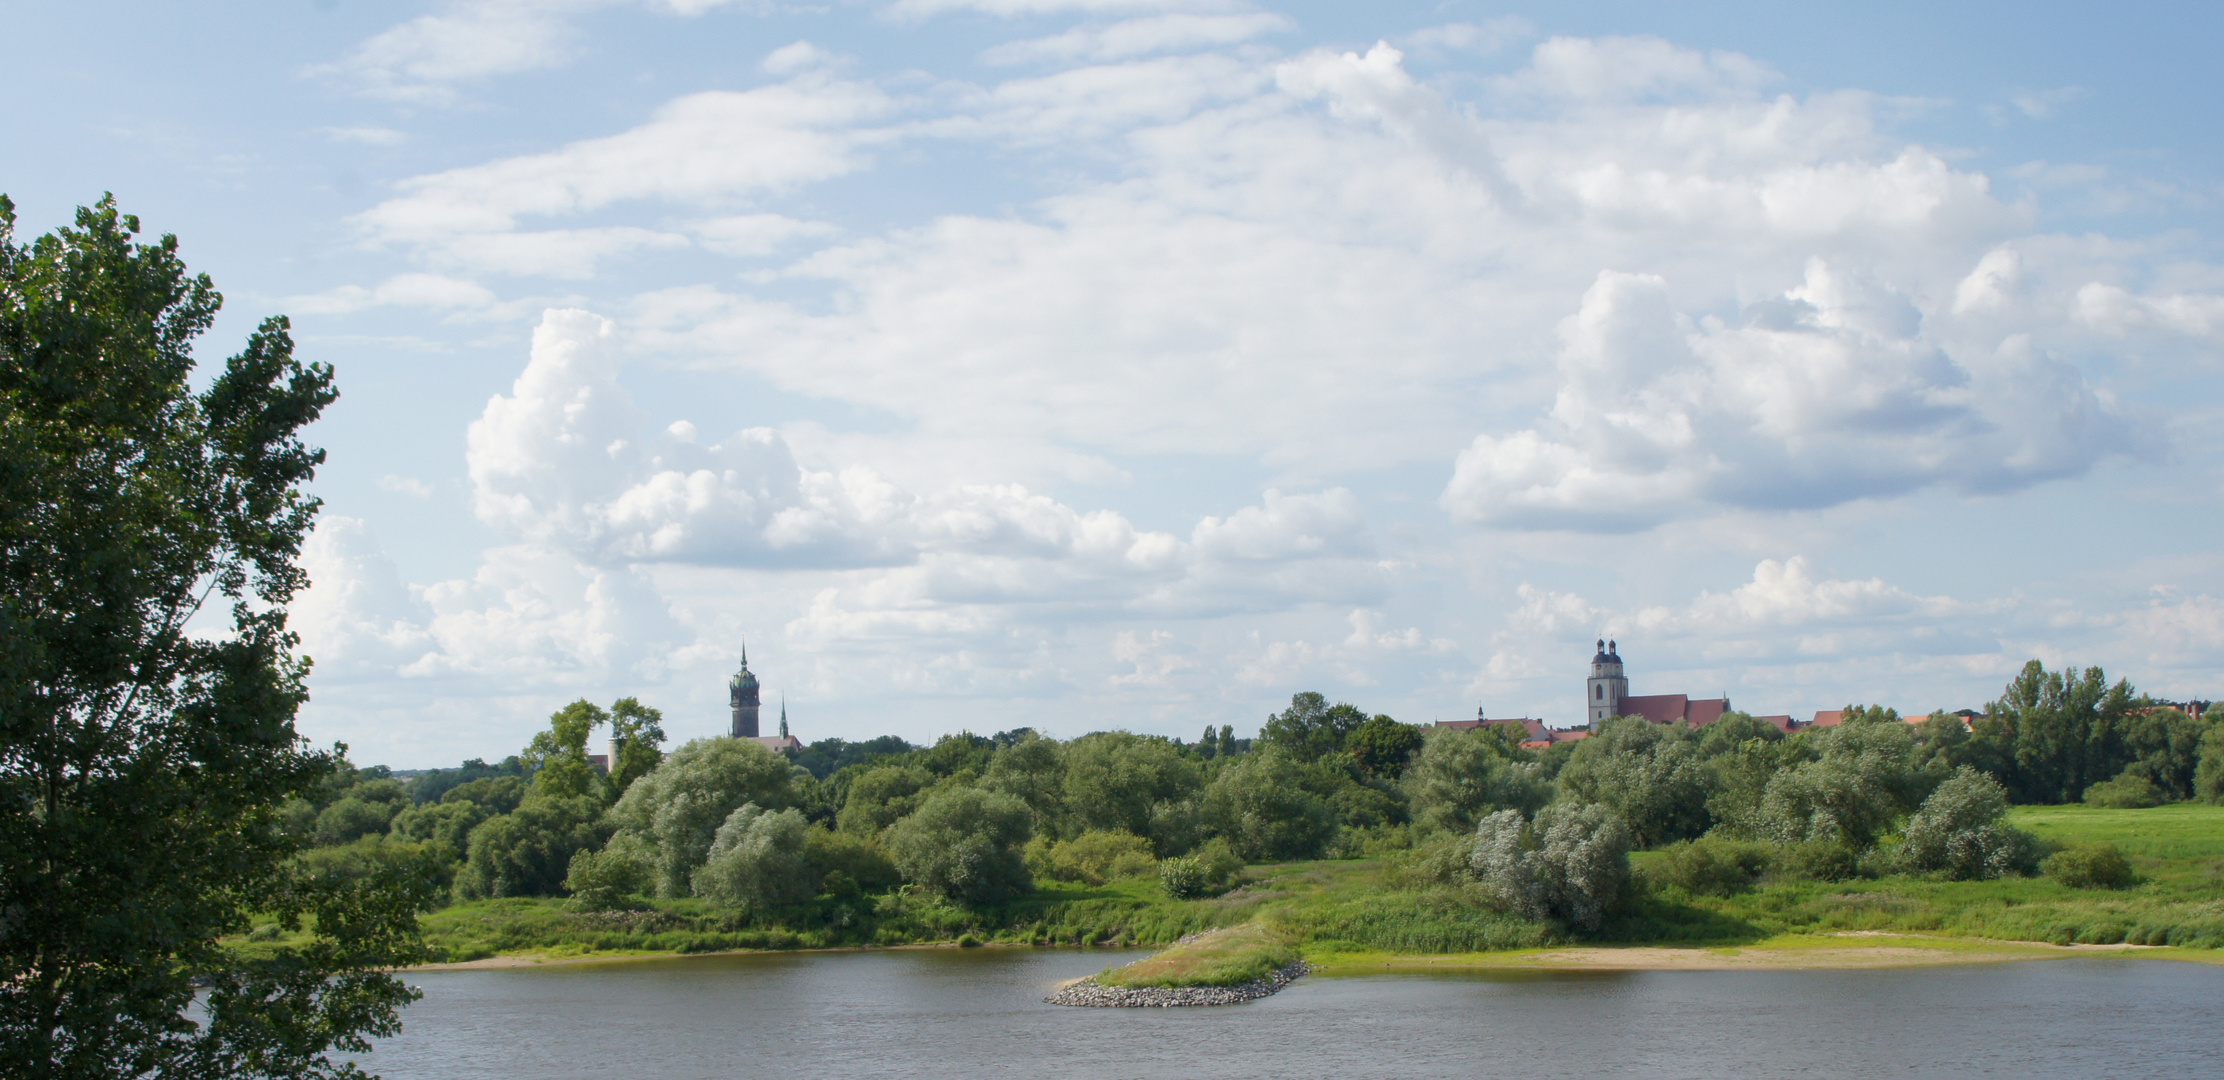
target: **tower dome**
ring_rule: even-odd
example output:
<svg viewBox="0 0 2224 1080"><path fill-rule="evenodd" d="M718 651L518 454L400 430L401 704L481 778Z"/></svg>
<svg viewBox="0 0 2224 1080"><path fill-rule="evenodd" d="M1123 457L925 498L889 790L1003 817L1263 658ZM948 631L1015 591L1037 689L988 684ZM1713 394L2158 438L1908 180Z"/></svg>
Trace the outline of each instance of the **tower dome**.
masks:
<svg viewBox="0 0 2224 1080"><path fill-rule="evenodd" d="M757 678L748 668L745 645L742 652L740 670L729 680L729 697L732 714L731 735L736 738L756 738L759 734L760 689Z"/></svg>

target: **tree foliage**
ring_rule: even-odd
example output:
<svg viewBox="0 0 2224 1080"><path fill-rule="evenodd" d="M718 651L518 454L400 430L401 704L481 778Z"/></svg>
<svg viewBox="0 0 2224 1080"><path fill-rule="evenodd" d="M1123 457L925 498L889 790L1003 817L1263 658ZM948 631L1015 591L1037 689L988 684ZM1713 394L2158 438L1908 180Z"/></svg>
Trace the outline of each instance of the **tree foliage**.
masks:
<svg viewBox="0 0 2224 1080"><path fill-rule="evenodd" d="M309 878L291 862L300 835L281 827L280 808L335 771L339 756L309 750L293 727L308 663L294 656L285 607L306 579L295 561L318 504L301 490L324 457L297 436L335 397L329 367L295 361L286 319L268 318L196 394L192 342L209 328L221 301L207 277L188 275L172 236L141 244L139 222L107 199L76 214L74 225L17 245L13 204L0 196L0 630L0 927L0 1074L21 1078L174 1075L286 1076L335 1074L326 1055L391 1031L411 991L382 969L414 956L414 910L431 881L411 868L349 880ZM251 911L314 921L314 937L273 967L242 969L216 946L219 936L244 930ZM209 631L186 632L186 623L214 602ZM198 1013L186 1014L196 978L206 986Z"/></svg>
<svg viewBox="0 0 2224 1080"><path fill-rule="evenodd" d="M1556 804L1539 812L1532 822L1515 810L1497 811L1479 824L1469 863L1477 882L1501 909L1532 919L1553 919L1580 929L1595 928L1620 894L1630 875L1628 855L1634 838L1620 814L1605 806Z"/></svg>
<svg viewBox="0 0 2224 1080"><path fill-rule="evenodd" d="M691 882L697 896L750 913L767 913L807 900L817 892L818 880L805 852L809 823L794 809L767 811L751 803L736 809L717 830L704 864L693 872Z"/></svg>
<svg viewBox="0 0 2224 1080"><path fill-rule="evenodd" d="M970 787L941 788L912 814L887 829L886 847L904 878L952 902L980 905L994 904L1033 888L1021 851L1031 831L1031 818L1026 806L1011 796Z"/></svg>
<svg viewBox="0 0 2224 1080"><path fill-rule="evenodd" d="M609 812L608 820L616 828L620 849L644 861L658 896L689 896L693 871L707 858L718 829L745 803L776 811L794 805L800 781L809 775L750 739L708 738L691 741L672 753L661 766L632 783Z"/></svg>

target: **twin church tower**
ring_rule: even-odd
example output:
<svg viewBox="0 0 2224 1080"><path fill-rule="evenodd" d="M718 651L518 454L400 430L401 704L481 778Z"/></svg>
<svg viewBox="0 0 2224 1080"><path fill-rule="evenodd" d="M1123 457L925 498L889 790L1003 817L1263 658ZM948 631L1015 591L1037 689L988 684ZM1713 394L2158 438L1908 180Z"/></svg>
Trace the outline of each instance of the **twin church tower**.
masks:
<svg viewBox="0 0 2224 1080"><path fill-rule="evenodd" d="M791 736L783 700L777 737L760 735L760 686L757 677L750 671L744 645L739 670L729 681L729 701L731 709L731 737L737 739L752 739L775 753L802 749L800 741Z"/></svg>

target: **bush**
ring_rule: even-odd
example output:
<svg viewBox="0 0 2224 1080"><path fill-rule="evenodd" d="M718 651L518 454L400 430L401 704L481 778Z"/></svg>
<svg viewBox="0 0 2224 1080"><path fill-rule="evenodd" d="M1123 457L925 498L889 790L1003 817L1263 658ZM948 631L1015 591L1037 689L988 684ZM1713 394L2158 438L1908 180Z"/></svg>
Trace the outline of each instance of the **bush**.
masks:
<svg viewBox="0 0 2224 1080"><path fill-rule="evenodd" d="M1818 758L1782 768L1768 780L1752 825L1762 838L1787 843L1816 840L1842 842L1857 849L1868 847L1898 817L1916 807L1927 781L1913 769L1914 737L1905 724L1857 723L1799 735L1818 749Z"/></svg>
<svg viewBox="0 0 2224 1080"><path fill-rule="evenodd" d="M1100 885L1108 880L1148 874L1155 864L1150 845L1140 837L1123 831L1090 831L1072 839L1045 844L1039 839L1028 847L1028 866L1035 873L1055 880Z"/></svg>
<svg viewBox="0 0 2224 1080"><path fill-rule="evenodd" d="M843 890L827 887L834 874L841 874L850 887L866 893L883 892L900 883L901 878L885 849L877 840L814 827L805 837L805 856L821 880L820 891L839 892Z"/></svg>
<svg viewBox="0 0 2224 1080"><path fill-rule="evenodd" d="M1899 855L1902 866L1915 871L1942 871L1954 879L1973 880L2028 873L2037 863L2038 844L2030 834L1999 823L2008 806L2007 791L1992 777L1965 764L1935 790L1908 821Z"/></svg>
<svg viewBox="0 0 2224 1080"><path fill-rule="evenodd" d="M469 801L421 804L402 811L392 822L391 830L394 837L417 841L430 842L452 861L461 861L467 851L469 832L492 814L488 808Z"/></svg>
<svg viewBox="0 0 2224 1080"><path fill-rule="evenodd" d="M1624 821L1636 842L1648 846L1699 835L1707 828L1708 771L1698 752L1696 736L1680 725L1661 725L1636 717L1625 717L1606 723L1596 734L1577 743L1556 781L1563 799L1572 803L1605 805Z"/></svg>
<svg viewBox="0 0 2224 1080"><path fill-rule="evenodd" d="M2119 809L2140 809L2158 806L2167 801L2166 795L2154 782L2142 763L2133 763L2112 779L2087 786L2080 801L2091 806Z"/></svg>
<svg viewBox="0 0 2224 1080"><path fill-rule="evenodd" d="M628 898L647 890L649 877L645 866L621 852L582 850L573 855L564 884L572 898L566 905L568 910L584 912L620 910L639 906Z"/></svg>
<svg viewBox="0 0 2224 1080"><path fill-rule="evenodd" d="M1595 929L1628 880L1631 832L1618 815L1605 806L1556 804L1539 812L1533 822L1524 822L1518 811L1506 810L1489 815L1478 827L1470 864L1478 882L1499 909L1530 919L1551 918L1580 929Z"/></svg>
<svg viewBox="0 0 2224 1080"><path fill-rule="evenodd" d="M1843 882L1862 876L1863 870L1860 851L1843 842L1827 840L1810 840L1780 846L1776 865L1778 872L1798 879L1825 882Z"/></svg>
<svg viewBox="0 0 2224 1080"><path fill-rule="evenodd" d="M769 813L750 803L736 809L717 830L706 861L692 873L691 882L695 894L716 903L759 914L799 903L815 895L819 882L806 857L806 841L810 826L800 812L792 809Z"/></svg>
<svg viewBox="0 0 2224 1080"><path fill-rule="evenodd" d="M1643 875L1654 884L1675 886L1691 893L1726 896L1750 886L1775 863L1776 849L1768 845L1712 836L1671 845L1644 866Z"/></svg>
<svg viewBox="0 0 2224 1080"><path fill-rule="evenodd" d="M1160 884L1167 896L1173 899L1191 899L1205 895L1205 875L1202 867L1194 857L1185 856L1161 860L1158 867Z"/></svg>
<svg viewBox="0 0 2224 1080"><path fill-rule="evenodd" d="M2116 889L2126 888L2135 883L2136 876L2129 862L2115 845L2103 843L2071 845L2046 858L2041 866L2046 876L2066 886L2083 889L2099 888Z"/></svg>
<svg viewBox="0 0 2224 1080"><path fill-rule="evenodd" d="M1031 831L1031 817L1024 803L1011 796L966 786L939 790L914 813L888 828L885 843L895 864L905 878L950 901L979 905L995 904L1033 887L1020 851Z"/></svg>

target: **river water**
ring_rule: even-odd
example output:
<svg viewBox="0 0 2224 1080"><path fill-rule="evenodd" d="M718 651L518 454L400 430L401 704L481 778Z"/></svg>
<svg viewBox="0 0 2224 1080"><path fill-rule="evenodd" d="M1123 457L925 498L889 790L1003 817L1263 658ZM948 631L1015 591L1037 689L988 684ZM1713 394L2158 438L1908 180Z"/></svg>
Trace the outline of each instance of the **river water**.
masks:
<svg viewBox="0 0 2224 1080"><path fill-rule="evenodd" d="M1055 983L1142 955L1123 952L986 948L708 957L511 969L411 973L425 998L405 1012L405 1031L360 1061L389 1080L473 1080L480 1077L639 1080L886 1077L1098 1077L1121 1078L1386 1077L1411 1078L1999 1076L2017 1078L2224 1077L2224 966L2110 957L1861 971L1565 973L1304 978L1274 997L1237 1006L1177 1009L1069 1009L1040 1002Z"/></svg>

